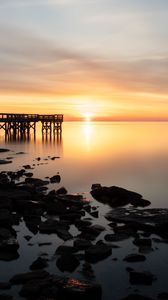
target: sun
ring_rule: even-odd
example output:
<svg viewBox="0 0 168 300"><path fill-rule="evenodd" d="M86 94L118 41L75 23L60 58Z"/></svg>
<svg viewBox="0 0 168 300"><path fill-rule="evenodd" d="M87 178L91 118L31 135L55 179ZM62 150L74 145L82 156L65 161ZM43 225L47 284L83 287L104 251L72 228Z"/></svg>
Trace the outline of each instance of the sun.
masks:
<svg viewBox="0 0 168 300"><path fill-rule="evenodd" d="M92 121L93 113L89 112L85 112L84 114L83 112L84 120L85 122L89 122Z"/></svg>

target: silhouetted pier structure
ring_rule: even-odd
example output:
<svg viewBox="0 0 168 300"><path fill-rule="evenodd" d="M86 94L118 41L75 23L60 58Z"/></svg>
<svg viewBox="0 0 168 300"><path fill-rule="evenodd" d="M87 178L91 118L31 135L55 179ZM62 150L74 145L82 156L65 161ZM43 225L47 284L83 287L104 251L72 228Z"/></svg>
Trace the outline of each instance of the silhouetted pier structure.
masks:
<svg viewBox="0 0 168 300"><path fill-rule="evenodd" d="M11 133L15 136L22 136L28 135L29 137L30 130L33 129L34 131L34 136L35 134L36 128L36 124L37 122L41 122L42 128L42 134L50 134L61 133L62 131L63 114L44 115L38 114L21 114L5 113L1 113L0 116L0 129L4 129L5 130L5 134L11 134Z"/></svg>

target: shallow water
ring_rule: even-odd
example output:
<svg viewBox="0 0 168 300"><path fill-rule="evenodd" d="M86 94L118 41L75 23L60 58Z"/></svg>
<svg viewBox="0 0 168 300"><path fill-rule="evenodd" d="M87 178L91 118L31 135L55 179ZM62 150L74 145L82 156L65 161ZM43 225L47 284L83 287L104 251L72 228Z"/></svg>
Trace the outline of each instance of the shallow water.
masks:
<svg viewBox="0 0 168 300"><path fill-rule="evenodd" d="M108 206L99 203L93 200L89 193L91 188L92 183L100 183L107 186L116 185L132 190L142 194L144 198L152 202L151 207L168 207L168 191L167 187L168 173L168 141L165 136L168 131L168 123L78 123L64 122L63 127L62 136L54 137L44 136L42 140L40 126L37 128L36 139L31 132L30 140L21 141L5 140L4 132L0 130L0 148L9 148L11 152L0 153L0 160L9 157L13 157L11 164L5 165L0 165L1 170L17 170L21 169L23 165L30 164L33 168L34 177L38 177L43 179L47 176L51 177L59 172L62 181L58 184L50 184L49 189L56 189L62 186L66 187L69 193L81 193L99 207L100 215L99 221L106 226L107 222L104 218L104 214L109 210ZM95 272L96 278L92 281L101 282L103 289L103 300L119 299L138 289L142 295L155 296L162 291L166 291L167 285L166 275L168 259L167 256L168 244L153 244L154 252L147 254L146 262L140 263L130 264L123 262L123 258L128 254L133 252L137 254L137 248L132 243L132 238L121 242L116 242L120 248L114 249L111 257L92 265ZM0 268L2 271L0 275L0 281L9 280L13 274L29 271L30 264L42 253L48 253L49 265L47 269L52 273L83 278L80 272L82 268L82 262L74 273L61 273L56 266L56 258L54 255L56 248L60 245L65 243L54 234L49 235L39 234L33 235L25 226L24 221L18 226L14 226L18 233L18 238L20 245L19 252L20 258L11 262L0 262ZM125 269L128 265L138 270L149 270L157 275L157 279L152 286L134 286L129 284L129 276ZM21 286L13 288L6 293L16 295ZM31 242L33 245L29 246L27 241L23 237L28 234L32 236ZM38 242L45 242L52 242L52 246L47 246L39 247ZM71 232L78 234L71 225ZM93 219L93 223L98 223L97 219ZM103 239L103 233L97 239ZM53 156L58 157L54 160L50 160ZM20 151L25 154L15 154ZM35 158L40 157L39 161ZM116 262L113 258L117 258Z"/></svg>
<svg viewBox="0 0 168 300"><path fill-rule="evenodd" d="M168 127L168 123L143 123L135 122L127 123L109 122L107 123L89 122L78 123L64 122L62 136L53 138L49 136L42 138L40 128L37 128L36 138L35 142L32 132L30 141L23 141L19 142L13 141L5 141L2 129L0 132L0 147L5 147L11 149L14 153L0 153L0 158L4 158L7 156L14 156L13 163L9 165L1 165L2 170L13 170L21 168L23 164L30 164L34 161L37 167L33 170L34 175L42 178L53 175L58 171L61 176L61 182L59 186L65 186L70 193L82 192L89 193L92 183L100 183L107 186L116 185L124 187L142 193L143 197L151 201L153 207L168 207L168 191L167 187L168 169L168 141L167 137ZM53 161L47 160L48 156L59 156L60 158ZM15 152L25 151L25 155L16 155ZM41 157L41 161L37 165L36 157Z"/></svg>

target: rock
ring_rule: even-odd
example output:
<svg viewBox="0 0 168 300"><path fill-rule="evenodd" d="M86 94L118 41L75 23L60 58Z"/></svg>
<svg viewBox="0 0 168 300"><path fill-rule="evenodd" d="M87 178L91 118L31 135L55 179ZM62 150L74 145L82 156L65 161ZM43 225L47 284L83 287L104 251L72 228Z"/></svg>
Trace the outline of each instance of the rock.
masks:
<svg viewBox="0 0 168 300"><path fill-rule="evenodd" d="M94 218L98 218L99 216L99 212L97 211L93 211L89 213L91 214L90 215L94 217Z"/></svg>
<svg viewBox="0 0 168 300"><path fill-rule="evenodd" d="M159 299L163 299L168 300L168 292L161 292L163 293L159 293L157 297Z"/></svg>
<svg viewBox="0 0 168 300"><path fill-rule="evenodd" d="M23 168L26 169L32 169L30 165L23 165Z"/></svg>
<svg viewBox="0 0 168 300"><path fill-rule="evenodd" d="M94 263L104 259L112 254L112 250L111 247L103 243L102 244L94 245L85 250L85 257L88 262L92 262Z"/></svg>
<svg viewBox="0 0 168 300"><path fill-rule="evenodd" d="M0 241L6 239L4 240L9 240L7 239L12 238L12 233L9 229L1 227L0 230Z"/></svg>
<svg viewBox="0 0 168 300"><path fill-rule="evenodd" d="M135 284L136 286L136 284L145 285L151 285L152 283L155 279L154 275L149 272L142 272L133 271L129 272L129 279L131 284Z"/></svg>
<svg viewBox="0 0 168 300"><path fill-rule="evenodd" d="M33 173L31 172L26 172L28 173L24 173L24 176L28 177L32 177L33 175Z"/></svg>
<svg viewBox="0 0 168 300"><path fill-rule="evenodd" d="M67 190L63 187L62 187L56 190L57 195L58 194L67 194Z"/></svg>
<svg viewBox="0 0 168 300"><path fill-rule="evenodd" d="M60 255L67 254L67 255L70 254L77 252L78 249L77 248L73 246L62 245L60 246L56 249L55 255L56 254Z"/></svg>
<svg viewBox="0 0 168 300"><path fill-rule="evenodd" d="M126 297L121 299L122 300L155 300L152 298L147 296L143 296L138 294L131 294Z"/></svg>
<svg viewBox="0 0 168 300"><path fill-rule="evenodd" d="M135 254L131 254L127 255L124 259L124 261L131 262L139 262L147 260L145 259L147 258L143 255Z"/></svg>
<svg viewBox="0 0 168 300"><path fill-rule="evenodd" d="M1 148L0 149L0 153L7 152L11 151L9 149Z"/></svg>
<svg viewBox="0 0 168 300"><path fill-rule="evenodd" d="M8 282L0 282L0 290L4 290L9 289L11 288L11 284Z"/></svg>
<svg viewBox="0 0 168 300"><path fill-rule="evenodd" d="M0 252L16 252L18 250L19 246L19 245L18 241L14 238L8 238L10 239L0 241Z"/></svg>
<svg viewBox="0 0 168 300"><path fill-rule="evenodd" d="M95 277L94 272L90 263L86 262L85 262L82 267L82 272L81 273L86 277L91 279Z"/></svg>
<svg viewBox="0 0 168 300"><path fill-rule="evenodd" d="M56 220L50 219L49 219L45 221L40 223L39 226L39 231L42 233L49 233L47 234L53 233L57 233L58 229L62 229L66 230L70 227L67 224L67 222L60 222ZM61 232L60 233L61 235Z"/></svg>
<svg viewBox="0 0 168 300"><path fill-rule="evenodd" d="M88 282L83 280L79 280L71 278L70 278L66 280L63 285L59 292L60 298L61 299L86 300L101 300L101 296L102 292L101 285Z"/></svg>
<svg viewBox="0 0 168 300"><path fill-rule="evenodd" d="M67 231L69 230L63 229L59 228L61 229L57 229L56 232L59 238L63 239L65 241L72 239L74 237Z"/></svg>
<svg viewBox="0 0 168 300"><path fill-rule="evenodd" d="M0 300L14 300L13 296L5 294L0 294Z"/></svg>
<svg viewBox="0 0 168 300"><path fill-rule="evenodd" d="M18 252L13 251L15 252L8 251L10 252L4 251L0 251L0 260L6 261L10 261L15 260L19 258L19 256Z"/></svg>
<svg viewBox="0 0 168 300"><path fill-rule="evenodd" d="M38 245L39 247L44 246L49 246L53 244L50 242L40 242L42 243L38 243Z"/></svg>
<svg viewBox="0 0 168 300"><path fill-rule="evenodd" d="M65 255L60 255L62 256L58 258L56 264L60 271L64 272L65 271L71 272L75 271L75 269L79 266L80 262L79 261L76 257L76 256L72 254L67 254L69 255L63 254Z"/></svg>
<svg viewBox="0 0 168 300"><path fill-rule="evenodd" d="M30 268L31 270L35 270L42 269L48 266L46 259L39 257L31 264Z"/></svg>
<svg viewBox="0 0 168 300"><path fill-rule="evenodd" d="M49 181L45 180L42 180L38 178L31 178L27 177L29 178L25 178L25 183L27 183L36 186L34 187L38 187L49 184Z"/></svg>
<svg viewBox="0 0 168 300"><path fill-rule="evenodd" d="M5 209L1 209L0 212L0 226L5 227L9 227L13 225L13 220L12 215L9 210Z"/></svg>
<svg viewBox="0 0 168 300"><path fill-rule="evenodd" d="M10 280L11 283L14 284L23 284L29 281L34 280L47 278L49 275L49 273L43 270L40 270L36 271L30 272L18 274L13 276Z"/></svg>
<svg viewBox="0 0 168 300"><path fill-rule="evenodd" d="M95 188L94 189L92 185L91 195L97 200L101 202L106 203L113 207L122 206L129 204L129 203L136 206L144 206L144 201L146 200L143 200L141 195L135 192L124 189L120 187L114 186L109 187L105 187L99 186ZM149 201L149 203L148 206L150 203Z"/></svg>
<svg viewBox="0 0 168 300"><path fill-rule="evenodd" d="M0 165L5 164L9 164L13 162L10 160L2 160L1 158L0 163Z"/></svg>
<svg viewBox="0 0 168 300"><path fill-rule="evenodd" d="M116 233L114 234L106 234L104 237L105 240L109 242L117 242L122 241L126 239L130 238L130 234L128 233L129 234L125 233Z"/></svg>
<svg viewBox="0 0 168 300"><path fill-rule="evenodd" d="M92 245L91 241L83 239L76 239L74 242L74 247L78 249L79 250L84 250L92 246Z"/></svg>
<svg viewBox="0 0 168 300"><path fill-rule="evenodd" d="M44 291L51 285L50 278L45 278L43 279L37 279L26 282L21 289L19 293L21 295L19 296L25 297L29 299L31 299L35 297L39 297L39 295L43 295ZM35 298L36 299L38 298Z"/></svg>
<svg viewBox="0 0 168 300"><path fill-rule="evenodd" d="M147 247L151 248L152 244L152 240L147 238L136 238L133 242L136 246L141 247Z"/></svg>
<svg viewBox="0 0 168 300"><path fill-rule="evenodd" d="M58 175L55 175L50 178L50 182L53 183L60 183L61 179L60 175L56 174Z"/></svg>
<svg viewBox="0 0 168 300"><path fill-rule="evenodd" d="M24 238L28 241L30 241L32 237L33 236L27 235L25 235Z"/></svg>

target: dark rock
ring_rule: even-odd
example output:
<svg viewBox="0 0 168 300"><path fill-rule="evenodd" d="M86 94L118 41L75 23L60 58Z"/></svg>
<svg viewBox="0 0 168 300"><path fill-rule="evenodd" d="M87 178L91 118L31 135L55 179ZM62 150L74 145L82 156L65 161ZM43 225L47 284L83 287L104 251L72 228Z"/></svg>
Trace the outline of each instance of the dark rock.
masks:
<svg viewBox="0 0 168 300"><path fill-rule="evenodd" d="M0 153L7 152L11 151L9 149L1 148L0 149Z"/></svg>
<svg viewBox="0 0 168 300"><path fill-rule="evenodd" d="M62 187L56 190L57 195L58 194L67 194L67 190L63 187Z"/></svg>
<svg viewBox="0 0 168 300"><path fill-rule="evenodd" d="M84 250L92 246L92 245L91 241L83 239L76 239L74 242L74 247L78 249L79 250Z"/></svg>
<svg viewBox="0 0 168 300"><path fill-rule="evenodd" d="M6 240L1 240L0 243L0 252L16 252L18 250L19 246L19 245L18 241L14 238L10 238Z"/></svg>
<svg viewBox="0 0 168 300"><path fill-rule="evenodd" d="M0 230L0 241L6 239L4 240L9 240L7 239L12 238L12 233L9 229L1 227Z"/></svg>
<svg viewBox="0 0 168 300"><path fill-rule="evenodd" d="M93 184L92 184L91 188L92 190L101 188L101 184L97 183Z"/></svg>
<svg viewBox="0 0 168 300"><path fill-rule="evenodd" d="M31 178L27 177L29 178L25 178L25 183L27 183L36 186L34 187L38 187L49 184L49 181L44 180L37 178Z"/></svg>
<svg viewBox="0 0 168 300"><path fill-rule="evenodd" d="M94 217L94 218L98 218L99 216L99 212L97 211L93 211L89 213L91 214L90 215Z"/></svg>
<svg viewBox="0 0 168 300"><path fill-rule="evenodd" d="M27 241L31 240L32 236L28 235L24 236L24 237Z"/></svg>
<svg viewBox="0 0 168 300"><path fill-rule="evenodd" d="M113 207L122 206L131 203L132 205L141 206L142 203L144 207L144 201L146 201L141 198L143 197L139 194L132 191L127 190L120 187L113 186L109 187L105 187L99 186L100 187L93 188L91 192L91 195L97 200L101 202L106 203ZM141 199L143 200L142 202L141 203ZM150 203L149 201L149 203L148 206Z"/></svg>
<svg viewBox="0 0 168 300"><path fill-rule="evenodd" d="M13 220L12 215L9 210L5 209L1 209L0 212L0 226L5 227L9 227L13 225Z"/></svg>
<svg viewBox="0 0 168 300"><path fill-rule="evenodd" d="M13 296L5 294L0 294L0 300L14 300Z"/></svg>
<svg viewBox="0 0 168 300"><path fill-rule="evenodd" d="M125 233L117 233L113 234L106 234L104 237L105 240L109 242L117 242L122 241L126 239L129 239L130 238L130 234L128 233L129 234Z"/></svg>
<svg viewBox="0 0 168 300"><path fill-rule="evenodd" d="M102 291L101 289L101 285L97 284L94 284L83 280L79 280L71 278L70 278L66 280L62 286L59 293L61 299L65 299L65 300L69 299L78 300L100 300L101 298Z"/></svg>
<svg viewBox="0 0 168 300"><path fill-rule="evenodd" d="M147 260L145 259L147 258L143 255L135 254L131 254L127 255L124 259L124 261L131 262L139 262Z"/></svg>
<svg viewBox="0 0 168 300"><path fill-rule="evenodd" d="M93 269L90 263L86 262L85 262L82 267L82 272L81 273L86 277L91 279L95 277Z"/></svg>
<svg viewBox="0 0 168 300"><path fill-rule="evenodd" d="M36 271L25 273L18 274L13 276L10 280L11 283L14 284L23 284L29 281L34 280L47 278L49 275L49 273L43 270L39 270L37 271Z"/></svg>
<svg viewBox="0 0 168 300"><path fill-rule="evenodd" d="M9 289L11 288L11 284L8 282L0 282L0 290L4 290Z"/></svg>
<svg viewBox="0 0 168 300"><path fill-rule="evenodd" d="M141 247L147 247L151 248L152 244L152 240L147 238L136 238L133 242L136 246Z"/></svg>
<svg viewBox="0 0 168 300"><path fill-rule="evenodd" d="M76 256L72 254L67 254L69 255L63 254L65 255L60 255L62 256L58 258L56 264L60 271L64 272L65 271L72 272L78 267L80 263Z"/></svg>
<svg viewBox="0 0 168 300"><path fill-rule="evenodd" d="M28 169L32 169L30 165L23 165L23 168Z"/></svg>
<svg viewBox="0 0 168 300"><path fill-rule="evenodd" d="M10 160L2 160L1 158L0 163L0 165L5 164L9 164L13 162Z"/></svg>
<svg viewBox="0 0 168 300"><path fill-rule="evenodd" d="M122 300L155 300L152 298L147 296L143 296L138 294L131 294L126 297L121 299Z"/></svg>
<svg viewBox="0 0 168 300"><path fill-rule="evenodd" d="M59 238L63 239L65 241L72 239L74 237L67 231L69 230L63 229L59 228L61 229L57 229L56 232Z"/></svg>
<svg viewBox="0 0 168 300"><path fill-rule="evenodd" d="M33 175L33 173L32 172L28 172L23 175L27 177L32 177Z"/></svg>
<svg viewBox="0 0 168 300"><path fill-rule="evenodd" d="M31 270L35 270L42 269L48 266L46 259L39 257L31 264L30 268Z"/></svg>
<svg viewBox="0 0 168 300"><path fill-rule="evenodd" d="M157 297L159 299L163 299L168 300L168 292L161 292L163 293L159 293Z"/></svg>
<svg viewBox="0 0 168 300"><path fill-rule="evenodd" d="M23 286L19 293L21 295L19 296L25 297L29 299L31 299L40 295L42 295L45 290L49 287L50 287L51 283L51 282L50 278L46 278L42 279L37 279L26 282Z"/></svg>
<svg viewBox="0 0 168 300"><path fill-rule="evenodd" d="M72 246L64 245L60 245L62 246L59 246L56 250L55 254L61 255L66 254L71 254L77 252L78 249L76 247Z"/></svg>
<svg viewBox="0 0 168 300"><path fill-rule="evenodd" d="M50 182L53 183L60 183L61 179L60 175L56 174L58 175L55 175L50 178Z"/></svg>
<svg viewBox="0 0 168 300"><path fill-rule="evenodd" d="M68 228L67 222L60 222L56 220L50 219L46 220L45 222L41 222L39 225L39 231L42 233L49 233L47 234L53 233L57 233L58 231L58 229L63 229L67 230Z"/></svg>
<svg viewBox="0 0 168 300"><path fill-rule="evenodd" d="M0 251L0 260L6 261L10 261L15 260L19 258L19 256L18 252L13 251L15 252L9 251L10 252L4 251Z"/></svg>
<svg viewBox="0 0 168 300"><path fill-rule="evenodd" d="M42 243L38 243L38 245L39 247L44 246L49 246L53 244L50 242L40 242Z"/></svg>
<svg viewBox="0 0 168 300"><path fill-rule="evenodd" d="M132 271L130 272L129 273L129 279L131 284L149 285L153 284L152 283L155 279L154 275L149 272L142 272Z"/></svg>
<svg viewBox="0 0 168 300"><path fill-rule="evenodd" d="M87 261L92 262L94 263L104 259L112 254L112 251L111 247L107 245L102 243L103 244L98 245L94 245L85 250L85 256Z"/></svg>

